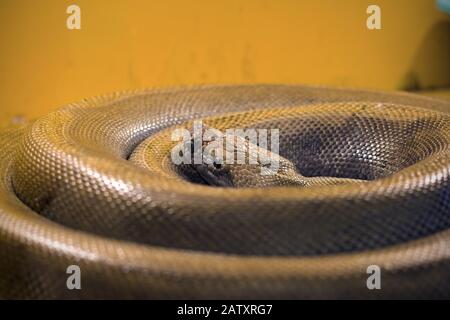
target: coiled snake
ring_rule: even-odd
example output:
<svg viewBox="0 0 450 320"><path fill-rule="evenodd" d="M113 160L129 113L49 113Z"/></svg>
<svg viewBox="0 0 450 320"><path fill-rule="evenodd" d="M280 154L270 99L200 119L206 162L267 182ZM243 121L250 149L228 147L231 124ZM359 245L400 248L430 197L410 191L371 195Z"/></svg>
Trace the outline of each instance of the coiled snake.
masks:
<svg viewBox="0 0 450 320"><path fill-rule="evenodd" d="M450 102L403 93L385 93L357 90L284 85L243 85L239 86L209 86L119 93L85 100L67 106L24 127L3 129L0 139L0 298L450 298ZM176 128L191 128L195 119L201 119L206 126L222 130L229 128L279 128L279 153L282 159L281 172L265 180L253 169L261 164L239 164L214 167L201 164L177 166L171 162L171 151L177 142L170 138ZM66 286L66 267L77 264L81 269L82 290L68 290ZM369 290L366 282L369 265L378 265L381 271L381 290Z"/></svg>

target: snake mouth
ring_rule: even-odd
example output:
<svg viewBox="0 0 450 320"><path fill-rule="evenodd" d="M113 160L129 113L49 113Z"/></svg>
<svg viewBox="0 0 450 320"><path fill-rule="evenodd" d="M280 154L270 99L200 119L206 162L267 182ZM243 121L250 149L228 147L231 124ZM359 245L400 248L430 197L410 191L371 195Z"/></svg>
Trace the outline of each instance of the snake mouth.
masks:
<svg viewBox="0 0 450 320"><path fill-rule="evenodd" d="M181 166L179 169L179 174L185 179L190 182L197 183L204 185L212 186L217 187L235 187L235 183L229 170L225 169L223 165L213 165L201 164L195 165L189 165L189 169L185 166Z"/></svg>

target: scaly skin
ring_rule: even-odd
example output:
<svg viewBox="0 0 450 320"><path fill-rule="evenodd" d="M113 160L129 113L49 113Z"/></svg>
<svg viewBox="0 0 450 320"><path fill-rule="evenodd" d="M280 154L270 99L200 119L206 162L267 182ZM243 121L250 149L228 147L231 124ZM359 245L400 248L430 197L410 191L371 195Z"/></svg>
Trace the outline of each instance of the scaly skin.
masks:
<svg viewBox="0 0 450 320"><path fill-rule="evenodd" d="M407 94L282 85L256 85L252 86L213 86L119 93L85 100L65 107L21 129L6 130L0 137L0 298L417 298L450 298L450 141L449 102ZM280 133L280 170L276 175L260 178L261 165L224 165L225 175L219 175L209 166L175 166L169 155L176 142L170 139L175 128L192 128L194 119L202 119L206 126L223 131L229 128L278 128ZM65 269L72 264L80 265L82 273L82 290L67 290ZM380 266L382 273L382 290L367 290L367 267L373 264Z"/></svg>

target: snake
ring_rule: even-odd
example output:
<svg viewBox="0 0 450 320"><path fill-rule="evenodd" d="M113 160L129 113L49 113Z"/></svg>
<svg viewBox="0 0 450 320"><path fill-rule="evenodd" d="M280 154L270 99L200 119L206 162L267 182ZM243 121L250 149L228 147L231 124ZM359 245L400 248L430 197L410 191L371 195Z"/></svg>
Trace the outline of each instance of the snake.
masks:
<svg viewBox="0 0 450 320"><path fill-rule="evenodd" d="M0 299L349 299L450 298L450 101L401 92L284 84L232 84L132 90L98 96L67 105L27 124L3 128L0 134ZM203 125L199 137L211 129L224 135L196 145L191 135L199 122ZM244 132L270 132L270 143L227 133L231 129L240 129ZM82 288L68 289L68 266L79 266ZM220 145L206 157L211 142L229 141L241 141L245 149ZM179 146L188 160L200 153L200 163L185 161L176 164L173 155ZM380 284L378 288L369 287L371 266L378 267ZM267 175L268 164L257 157L251 164L250 157L263 153L278 166ZM230 158L241 157L241 163L221 161L219 151L229 152ZM185 132L189 139L174 139L175 132Z"/></svg>

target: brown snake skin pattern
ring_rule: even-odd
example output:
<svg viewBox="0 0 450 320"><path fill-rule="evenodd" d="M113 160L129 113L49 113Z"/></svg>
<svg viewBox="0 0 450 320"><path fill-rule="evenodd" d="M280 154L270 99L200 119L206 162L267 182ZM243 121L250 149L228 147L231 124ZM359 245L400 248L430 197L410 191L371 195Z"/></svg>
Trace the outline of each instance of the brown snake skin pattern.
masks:
<svg viewBox="0 0 450 320"><path fill-rule="evenodd" d="M227 299L268 298L450 298L450 102L410 94L286 85L224 85L127 92L87 99L64 107L26 126L4 129L0 135L0 298L156 298L223 298ZM229 128L278 128L280 135L279 153L290 167L289 173L264 180L248 166L224 167L227 186L208 185L193 167L178 167L170 161L170 152L177 142L170 139L174 128L191 128L194 119L202 119L207 126L221 130ZM82 290L68 290L66 268L75 264L81 267ZM367 290L368 265L378 265L381 269L381 290ZM300 185L284 185L285 178L300 181Z"/></svg>

